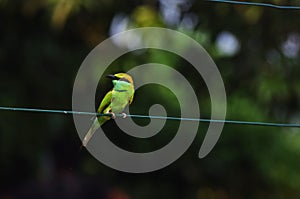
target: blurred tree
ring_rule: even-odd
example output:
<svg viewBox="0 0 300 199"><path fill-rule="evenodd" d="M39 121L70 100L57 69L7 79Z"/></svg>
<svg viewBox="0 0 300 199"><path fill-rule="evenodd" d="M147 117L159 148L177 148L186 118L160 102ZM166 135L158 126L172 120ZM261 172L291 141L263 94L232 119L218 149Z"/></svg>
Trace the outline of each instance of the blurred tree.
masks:
<svg viewBox="0 0 300 199"><path fill-rule="evenodd" d="M228 119L259 121L299 122L300 113L299 109L300 87L299 73L300 45L299 10L280 10L270 8L186 0L132 1L87 0L83 1L70 0L14 1L0 0L0 65L1 71L0 102L2 106L34 107L60 109L71 109L72 88L76 73L85 56L99 43L111 35L130 28L153 26L165 27L180 31L192 37L205 47L216 63L223 77L228 97ZM101 164L85 151L78 152L80 143L71 117L49 114L24 113L2 111L0 118L0 198L84 198L179 198L299 198L300 174L300 135L299 129L242 126L238 125L225 125L221 138L214 149L205 159L197 159L198 150L207 128L207 124L200 124L199 132L193 145L178 161L164 169L152 173L135 175L122 173L113 170ZM210 99L202 79L191 75L195 72L189 64L171 53L152 49L125 55L116 60L107 71L125 71L139 64L157 62L171 66L186 76L199 96L202 116L210 116ZM103 128L117 134L108 135L119 145L137 150L145 151L162 146L172 138L171 132L177 127L179 123L169 123L158 136L146 141L134 140L119 133L112 122ZM172 101L167 108L169 115L178 114L178 110L173 110L177 105L172 94L166 89L148 86L140 89L137 98L133 105L132 110L140 114L148 114L148 107L158 101L165 102ZM267 2L282 5L300 5L298 1L272 0ZM166 93L163 98L155 97L157 92ZM107 81L103 87L108 89L110 85ZM144 125L150 121L146 120L139 123Z"/></svg>

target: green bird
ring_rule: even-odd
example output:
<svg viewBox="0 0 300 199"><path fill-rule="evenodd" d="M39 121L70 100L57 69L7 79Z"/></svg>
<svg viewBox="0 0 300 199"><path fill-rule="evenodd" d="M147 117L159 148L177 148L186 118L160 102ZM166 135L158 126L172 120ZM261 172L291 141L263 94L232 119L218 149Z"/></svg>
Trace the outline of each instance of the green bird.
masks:
<svg viewBox="0 0 300 199"><path fill-rule="evenodd" d="M113 89L107 93L100 104L99 109L98 107L97 113L110 114L112 114L112 116L99 116L94 119L93 123L90 128L83 140L82 144L85 148L87 144L96 130L102 125L106 122L112 118L114 119L115 117L115 113L120 113L124 110L126 106L132 103L134 95L134 87L133 80L131 76L125 73L119 73L112 75L108 75L107 77L112 79L113 85ZM122 113L124 119L126 117L126 113Z"/></svg>

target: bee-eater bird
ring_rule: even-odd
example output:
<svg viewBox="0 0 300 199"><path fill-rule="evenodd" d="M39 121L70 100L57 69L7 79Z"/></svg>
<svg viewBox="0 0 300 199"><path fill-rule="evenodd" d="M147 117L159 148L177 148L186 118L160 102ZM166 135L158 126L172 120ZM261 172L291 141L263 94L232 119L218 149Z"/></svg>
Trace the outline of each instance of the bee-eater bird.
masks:
<svg viewBox="0 0 300 199"><path fill-rule="evenodd" d="M110 114L113 116L98 116L94 119L93 123L90 128L83 140L82 144L85 148L87 144L96 130L107 121L111 119L111 118L115 119L115 113L120 113L124 110L126 106L132 103L134 95L134 89L133 80L131 76L125 73L117 73L117 74L105 76L112 79L113 87L113 89L107 93L100 104L99 109L98 107L97 113ZM122 113L124 119L126 117L126 113Z"/></svg>

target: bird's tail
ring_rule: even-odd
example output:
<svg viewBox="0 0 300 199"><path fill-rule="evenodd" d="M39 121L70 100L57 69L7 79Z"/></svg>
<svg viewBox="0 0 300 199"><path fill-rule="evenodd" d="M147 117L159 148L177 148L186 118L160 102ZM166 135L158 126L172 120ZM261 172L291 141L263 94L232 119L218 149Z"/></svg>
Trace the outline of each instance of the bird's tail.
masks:
<svg viewBox="0 0 300 199"><path fill-rule="evenodd" d="M93 135L97 129L109 119L111 118L107 117L109 118L103 117L100 118L100 119L97 117L95 117L95 118L92 125L91 126L89 130L85 136L82 142L82 146L85 147L86 147L86 146Z"/></svg>

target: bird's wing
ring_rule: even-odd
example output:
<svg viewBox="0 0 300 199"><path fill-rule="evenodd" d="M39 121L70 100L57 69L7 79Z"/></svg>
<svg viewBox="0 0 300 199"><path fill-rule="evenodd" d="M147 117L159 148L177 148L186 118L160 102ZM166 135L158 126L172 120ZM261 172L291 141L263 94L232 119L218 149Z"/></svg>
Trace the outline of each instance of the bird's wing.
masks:
<svg viewBox="0 0 300 199"><path fill-rule="evenodd" d="M131 104L133 100L134 96L134 94L132 94L131 98L130 96L129 104Z"/></svg>
<svg viewBox="0 0 300 199"><path fill-rule="evenodd" d="M104 97L101 103L100 104L99 108L98 109L98 113L102 113L103 110L111 103L112 95L112 91L109 91Z"/></svg>

